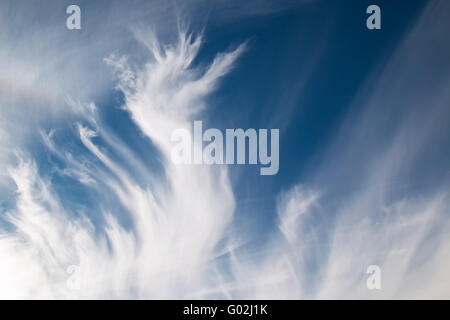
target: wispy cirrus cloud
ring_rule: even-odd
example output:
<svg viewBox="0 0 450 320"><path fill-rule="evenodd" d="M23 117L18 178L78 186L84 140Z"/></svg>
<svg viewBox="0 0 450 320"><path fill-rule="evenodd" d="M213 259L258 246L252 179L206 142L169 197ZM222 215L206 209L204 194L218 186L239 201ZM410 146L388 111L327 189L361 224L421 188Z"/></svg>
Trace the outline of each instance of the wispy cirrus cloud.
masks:
<svg viewBox="0 0 450 320"><path fill-rule="evenodd" d="M181 29L173 41L166 43L149 29L138 29L136 37L145 49L145 64L131 64L125 55L110 55L105 61L116 71L117 87L124 95L123 108L135 128L154 149L154 156L160 163L163 174L157 174L144 157L105 123L96 105L64 97L63 101L70 111L64 120L69 129L39 129L43 123L31 123L30 130L38 133L52 169L47 171L22 141L14 140L9 129L13 119L5 108L1 108L0 147L8 151L8 157L0 158L4 170L3 175L14 185L15 199L1 210L5 221L0 236L0 298L350 298L443 298L449 295L448 278L449 260L448 186L445 180L434 180L415 189L408 180L420 181L420 172L440 163L430 162L424 154L437 151L429 147L449 134L438 118L447 118L448 78L444 55L436 57L431 52L449 52L447 42L426 38L447 24L447 4L437 1L430 4L417 25L398 48L396 54L378 78L369 79L365 91L355 102L358 111L350 114L325 152L318 171L312 172L309 178L278 195L278 225L265 243L256 248L241 246L253 235L237 236L234 223L235 199L226 167L173 165L170 161L171 133L175 128L188 127L192 120L208 112L207 98L220 83L220 79L234 68L246 49L244 44L219 54L208 64L194 64L204 38ZM378 264L382 268L383 286L381 291L369 291L365 284L367 265ZM75 204L65 200L60 177L71 179L71 184L81 183L72 192L80 197L94 197ZM79 266L80 289L76 291L67 286L68 266ZM36 96L20 96L31 104ZM445 162L445 154L438 151L435 156ZM24 151L9 152L12 146Z"/></svg>
<svg viewBox="0 0 450 320"><path fill-rule="evenodd" d="M113 194L122 206L121 215L130 215L132 230L125 230L111 214L103 212L107 225L98 236L87 215L77 219L61 205L50 182L41 177L34 161L20 158L18 165L8 171L17 188L17 204L9 213L9 221L16 231L16 235L8 234L1 241L5 254L2 258L15 265L24 259L35 260L36 269L35 281L20 281L20 296L12 295L9 286L2 286L4 297L134 297L186 297L206 287L214 285L214 257L216 248L231 220L234 203L231 187L224 169L192 166L180 168L171 164L167 159L171 130L177 126L185 126L193 115L198 114L204 97L214 89L216 81L228 71L242 50L242 46L228 53L221 54L203 71L189 67L201 44L201 36L194 37L180 31L179 40L173 47L159 48L156 38L152 38L151 59L144 70L134 73L122 64L123 60L107 60L120 71L119 87L125 94L125 108L142 132L156 144L162 153L167 181L143 188L129 175L126 168L116 163L94 142L95 138L112 141L95 118L95 107L90 103L81 112L84 118L76 127L83 146L99 161L86 166L80 163L67 152L61 152L51 139L58 133L42 133L44 145L67 166L66 171L83 181L89 181L85 188L94 188L105 202ZM83 290L72 292L65 286L65 268L70 265L78 265L83 273ZM9 269L1 274L6 277L13 271ZM11 249L10 241L16 245ZM102 187L97 186L100 180Z"/></svg>
<svg viewBox="0 0 450 320"><path fill-rule="evenodd" d="M284 193L279 200L279 226L284 238L275 237L274 248L265 256L267 269L261 273L250 273L242 278L251 280L259 297L341 299L387 299L448 298L450 291L447 271L450 263L449 246L449 217L448 148L442 143L450 133L445 119L449 119L450 83L448 64L445 60L450 48L441 32L448 23L448 2L434 1L427 6L417 23L398 46L393 56L380 73L369 78L355 98L354 103L324 154L318 170L311 172L303 183ZM366 286L366 268L372 264L380 266L382 273L382 289L370 291ZM262 279L281 279L265 287ZM438 177L430 173L435 171L442 172Z"/></svg>

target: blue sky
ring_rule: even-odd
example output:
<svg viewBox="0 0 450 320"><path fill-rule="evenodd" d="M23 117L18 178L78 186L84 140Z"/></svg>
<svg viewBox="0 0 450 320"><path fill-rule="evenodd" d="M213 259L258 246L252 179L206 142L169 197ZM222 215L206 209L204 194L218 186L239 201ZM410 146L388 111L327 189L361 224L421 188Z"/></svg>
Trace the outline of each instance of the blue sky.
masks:
<svg viewBox="0 0 450 320"><path fill-rule="evenodd" d="M285 1L216 1L157 1L46 1L39 5L32 1L4 1L0 6L0 272L0 297L15 298L354 298L448 298L450 294L449 270L449 146L449 50L447 38L449 7L447 1L333 1L311 0ZM277 175L261 176L257 165L175 166L169 160L171 130L202 120L205 128L280 128L280 166ZM366 289L366 267L377 264L383 272L382 290ZM81 6L81 30L67 30L65 9L72 3ZM381 30L366 29L366 8L373 3L381 7ZM67 285L76 275L80 285L75 289ZM66 272L74 265L82 276Z"/></svg>

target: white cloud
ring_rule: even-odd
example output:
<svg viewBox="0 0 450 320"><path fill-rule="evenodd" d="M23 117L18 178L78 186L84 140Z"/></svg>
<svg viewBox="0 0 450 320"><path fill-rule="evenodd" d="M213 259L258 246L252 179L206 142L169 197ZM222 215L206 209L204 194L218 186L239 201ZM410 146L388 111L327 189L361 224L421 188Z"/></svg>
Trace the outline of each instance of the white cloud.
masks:
<svg viewBox="0 0 450 320"><path fill-rule="evenodd" d="M88 156L71 153L68 146L55 142L58 130L41 131L41 140L49 152L66 165L61 174L74 177L97 196L104 224L95 225L93 212L74 209L60 198L51 179L40 173L38 164L26 153L17 153L15 166L10 160L0 159L9 169L4 172L16 185L15 205L6 210L9 224L0 234L0 298L357 298L443 298L449 296L447 271L450 267L449 250L448 194L444 185L428 188L422 193L410 193L407 197L389 187L397 173L417 169L425 148L443 131L435 125L439 115L446 114L447 87L434 88L433 83L420 93L426 94L431 88L436 95L410 99L409 112L402 111L396 126L384 132L387 143L376 144L383 118L379 116L380 108L386 112L396 103L406 102L396 92L420 90L422 83L413 81L410 73L422 57L411 55L411 61L388 66L379 85L369 82L372 94L361 115L346 122L334 143L326 152L320 173L315 173L308 184L298 185L280 195L278 203L279 229L266 245L254 251L240 246L242 237L236 237L232 225L235 201L226 168L206 166L175 166L170 161L170 139L173 128L186 127L196 117L207 111L204 98L213 91L220 78L232 69L245 45L218 55L208 66L194 67L193 63L202 42L202 37L190 35L183 31L172 45L161 44L155 35L147 31L137 34L149 51L148 63L140 71L128 66L126 58L109 57L106 61L115 67L119 81L118 87L125 95L125 108L141 132L158 147L164 171L164 179L154 176L134 151L106 128L99 119L94 105L65 100L75 111L67 118L76 123L76 132ZM395 62L422 43L424 35L421 31L443 18L430 6L419 25L399 49ZM382 268L382 291L370 291L365 287L366 267L373 263ZM6 134L12 117L0 109L6 120L1 123L0 148L23 145ZM81 290L72 290L67 287L67 266L80 266ZM143 186L130 171L131 166L147 178L148 184ZM410 129L419 120L424 120L422 130L411 133ZM429 102L434 112L422 112L422 101ZM116 211L130 220L130 226L122 225ZM113 157L115 152L129 160L128 166ZM349 134L370 139L347 142Z"/></svg>
<svg viewBox="0 0 450 320"><path fill-rule="evenodd" d="M41 133L44 145L61 160L65 162L72 174L86 176L101 182L107 189L91 185L105 200L111 197L111 191L126 210L121 214L129 214L133 225L132 231L126 231L111 214L104 212L107 224L104 235L97 236L87 216L78 220L62 206L50 183L42 179L33 160L21 160L19 165L10 170L10 175L17 187L17 205L10 213L10 221L16 230L15 234L5 233L1 245L11 268L25 259L32 260L37 269L33 282L21 278L18 293L22 297L129 297L134 294L140 298L187 297L214 285L215 251L232 217L234 209L234 199L225 169L219 169L207 166L173 166L166 158L164 162L167 181L143 189L127 172L127 168L116 163L93 142L94 137L104 137L105 141L115 141L113 137L96 122L94 108L91 104L88 108L77 108L87 121L87 125L77 124L81 143L103 164L86 166L77 162L68 154L58 150L52 139L58 132ZM217 56L204 73L189 67L202 39L181 34L176 46L166 48L136 76L136 87L125 88L129 83L125 76L120 77L126 97L125 107L141 130L159 146L161 153L167 154L170 130L178 125L185 125L203 103L203 98L212 91L217 80L229 70L242 48ZM79 265L82 276L82 290L70 291L65 285L65 270L70 265ZM15 281L2 281L2 296L20 297L11 295ZM7 269L1 276L8 277L12 270ZM123 146L117 150L126 151L127 147ZM10 242L18 243L11 249Z"/></svg>

